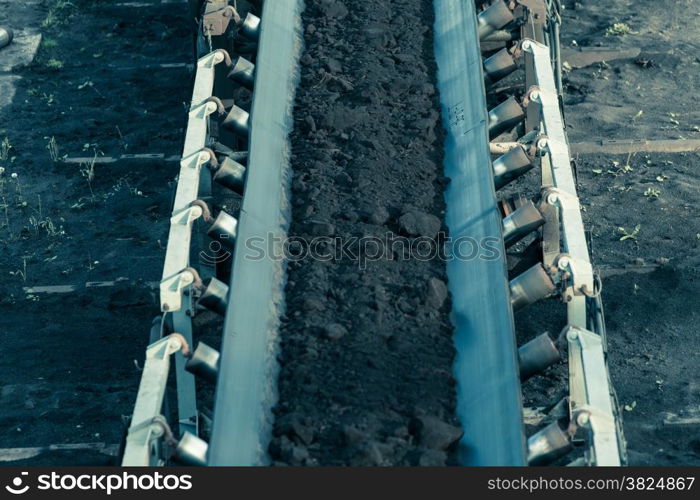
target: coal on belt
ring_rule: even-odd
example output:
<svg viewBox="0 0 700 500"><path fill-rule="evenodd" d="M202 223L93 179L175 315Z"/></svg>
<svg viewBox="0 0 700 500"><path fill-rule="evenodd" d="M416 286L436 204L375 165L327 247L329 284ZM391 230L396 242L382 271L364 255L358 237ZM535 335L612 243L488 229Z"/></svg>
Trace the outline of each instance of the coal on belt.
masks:
<svg viewBox="0 0 700 500"><path fill-rule="evenodd" d="M453 450L461 434L454 412L455 394L451 369L454 355L444 260L435 256L440 243L444 210L442 166L443 131L440 124L432 41L433 5L429 0L370 0L362 2L323 1L309 3L303 16L305 45L295 111L295 130L293 134L293 220L290 231L290 252L300 256L290 260L286 293L287 311L281 330L281 364L276 422L270 452L274 462L299 465L442 465L455 462Z"/></svg>

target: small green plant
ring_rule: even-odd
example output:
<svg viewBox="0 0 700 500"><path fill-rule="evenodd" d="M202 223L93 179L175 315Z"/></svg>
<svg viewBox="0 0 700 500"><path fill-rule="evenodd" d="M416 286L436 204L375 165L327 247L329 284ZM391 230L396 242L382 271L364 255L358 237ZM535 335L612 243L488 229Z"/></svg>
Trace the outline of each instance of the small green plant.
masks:
<svg viewBox="0 0 700 500"><path fill-rule="evenodd" d="M81 175L85 178L88 184L90 190L91 196L93 203L95 200L95 195L92 186L92 182L95 176L95 165L96 155L90 162L86 163L81 163L80 167L80 171Z"/></svg>
<svg viewBox="0 0 700 500"><path fill-rule="evenodd" d="M43 92L41 97L45 102L48 106L55 104L54 94L52 93L48 94Z"/></svg>
<svg viewBox="0 0 700 500"><path fill-rule="evenodd" d="M78 85L77 89L80 90L82 90L86 88L93 87L94 83L90 80L86 80L85 82L79 85Z"/></svg>
<svg viewBox="0 0 700 500"><path fill-rule="evenodd" d="M60 152L59 147L53 135L49 140L47 144L46 148L49 152L50 157L53 162L56 163L60 160Z"/></svg>
<svg viewBox="0 0 700 500"><path fill-rule="evenodd" d="M63 62L59 60L54 58L51 58L46 61L45 65L48 69L55 70L59 70L63 68Z"/></svg>
<svg viewBox="0 0 700 500"><path fill-rule="evenodd" d="M86 143L83 147L83 151L87 151L88 149L92 148L93 152L93 156L91 160L85 163L81 163L80 167L80 171L81 175L85 178L88 184L90 190L91 196L93 203L95 200L95 195L92 186L92 182L95 177L95 168L97 157L101 153L98 149L98 145L94 144Z"/></svg>
<svg viewBox="0 0 700 500"><path fill-rule="evenodd" d="M656 199L660 197L661 191L658 189L650 187L650 188L645 189L644 196L651 199Z"/></svg>
<svg viewBox="0 0 700 500"><path fill-rule="evenodd" d="M42 45L45 49L49 49L54 48L58 46L58 42L52 39L46 38L45 37L42 41Z"/></svg>
<svg viewBox="0 0 700 500"><path fill-rule="evenodd" d="M22 188L19 174L15 172L10 174L10 178L15 182L15 189L17 196L17 206L22 207L26 207L27 203L23 197Z"/></svg>
<svg viewBox="0 0 700 500"><path fill-rule="evenodd" d="M624 23L615 23L607 29L605 35L608 36L624 36L633 34L637 34L637 32L633 31L630 26Z"/></svg>
<svg viewBox="0 0 700 500"><path fill-rule="evenodd" d="M25 282L27 281L27 260L28 259L24 258L22 259L23 265L22 263L23 268L16 271L11 271L8 273L12 276L16 276L21 277L22 281Z"/></svg>
<svg viewBox="0 0 700 500"><path fill-rule="evenodd" d="M624 227L618 227L618 232L622 235L619 239L619 241L632 240L637 240L637 235L639 234L641 227L638 223L635 227L632 232L628 232Z"/></svg>
<svg viewBox="0 0 700 500"><path fill-rule="evenodd" d="M47 14L47 16L44 20L41 25L44 28L48 28L52 26L58 22L58 17L56 13L52 8Z"/></svg>
<svg viewBox="0 0 700 500"><path fill-rule="evenodd" d="M88 262L87 269L90 271L94 270L100 264L100 260L93 260L91 256L90 252L88 252Z"/></svg>
<svg viewBox="0 0 700 500"><path fill-rule="evenodd" d="M613 171L609 169L609 173L616 175L622 175L635 171L632 167L630 161L633 153L629 153L624 165L621 166L620 161L612 161L612 165L618 170Z"/></svg>
<svg viewBox="0 0 700 500"><path fill-rule="evenodd" d="M57 0L52 7L48 10L47 16L44 20L41 25L44 28L49 28L63 21L67 15L66 12L70 7L74 7L73 3L67 0Z"/></svg>
<svg viewBox="0 0 700 500"><path fill-rule="evenodd" d="M0 204L0 209L4 210L3 211L4 217L4 225L8 230L9 231L10 230L9 211L9 205L5 197L3 197L2 200L2 204Z"/></svg>
<svg viewBox="0 0 700 500"><path fill-rule="evenodd" d="M50 237L55 237L64 235L65 233L62 227L56 227L56 226L50 217L44 217L30 216L29 222L31 226L37 234L43 230Z"/></svg>
<svg viewBox="0 0 700 500"><path fill-rule="evenodd" d="M6 136L0 143L0 162L7 162L10 158L10 152L13 148L8 138Z"/></svg>

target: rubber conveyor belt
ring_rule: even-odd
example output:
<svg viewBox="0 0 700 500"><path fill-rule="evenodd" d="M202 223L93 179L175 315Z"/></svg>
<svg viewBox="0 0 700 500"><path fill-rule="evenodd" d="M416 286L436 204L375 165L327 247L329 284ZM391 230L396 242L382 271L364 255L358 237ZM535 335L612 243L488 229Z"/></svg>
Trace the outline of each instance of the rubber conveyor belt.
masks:
<svg viewBox="0 0 700 500"><path fill-rule="evenodd" d="M465 465L525 465L525 444L521 397L514 329L501 227L501 217L498 211L488 144L487 109L475 6L472 0L435 0L435 48L443 120L447 135L445 147L445 173L451 180L446 193L446 221L453 244L461 238L483 245L487 242L499 248L498 257L490 258L484 254L471 259L453 258L447 264L455 327L455 345L457 353L454 370L457 383L458 413L464 432L460 447L460 460Z"/></svg>
<svg viewBox="0 0 700 500"><path fill-rule="evenodd" d="M292 128L292 109L297 81L298 58L302 42L300 34L300 14L303 4L302 0L278 0L264 4L256 67L256 79L251 115L251 130L249 146L249 166L244 199L239 220L228 305L225 321L212 433L209 450L208 464L216 466L260 465L266 462L266 450L272 423L271 409L276 396L276 337L284 286L282 263L268 255L260 259L258 247L267 248L273 237L281 238L285 235L289 210L287 204L289 157L288 135Z"/></svg>

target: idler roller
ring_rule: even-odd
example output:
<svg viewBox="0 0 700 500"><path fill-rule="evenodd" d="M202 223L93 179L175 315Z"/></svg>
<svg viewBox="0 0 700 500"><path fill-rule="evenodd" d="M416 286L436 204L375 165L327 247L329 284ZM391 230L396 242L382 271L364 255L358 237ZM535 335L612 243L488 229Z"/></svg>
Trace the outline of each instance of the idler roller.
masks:
<svg viewBox="0 0 700 500"><path fill-rule="evenodd" d="M510 281L511 303L514 310L519 310L548 296L554 292L556 287L553 281L542 265L539 263L529 269Z"/></svg>

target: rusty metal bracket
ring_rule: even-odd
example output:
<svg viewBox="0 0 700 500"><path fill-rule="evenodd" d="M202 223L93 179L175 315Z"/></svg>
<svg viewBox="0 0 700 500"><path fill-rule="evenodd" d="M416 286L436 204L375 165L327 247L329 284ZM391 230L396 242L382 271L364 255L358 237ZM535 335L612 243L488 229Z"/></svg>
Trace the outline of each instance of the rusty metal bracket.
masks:
<svg viewBox="0 0 700 500"><path fill-rule="evenodd" d="M523 18L531 22L535 25L544 25L547 21L547 6L544 0L516 0L515 3L514 14L516 18Z"/></svg>
<svg viewBox="0 0 700 500"><path fill-rule="evenodd" d="M554 282L558 285L563 302L568 303L572 301L576 296L593 296L595 288L595 276L590 262L580 259L576 259L565 253L560 253L554 260L551 265L547 269Z"/></svg>
<svg viewBox="0 0 700 500"><path fill-rule="evenodd" d="M542 230L542 262L546 269L553 265L556 258L561 252L560 216L558 207L548 201L544 194L538 208L546 220Z"/></svg>
<svg viewBox="0 0 700 500"><path fill-rule="evenodd" d="M237 25L240 21L240 16L234 7L226 4L229 2L220 0L218 1L209 1L206 5L204 13L202 17L202 28L205 36L220 36L224 34L232 21Z"/></svg>

